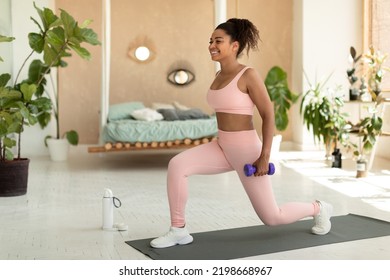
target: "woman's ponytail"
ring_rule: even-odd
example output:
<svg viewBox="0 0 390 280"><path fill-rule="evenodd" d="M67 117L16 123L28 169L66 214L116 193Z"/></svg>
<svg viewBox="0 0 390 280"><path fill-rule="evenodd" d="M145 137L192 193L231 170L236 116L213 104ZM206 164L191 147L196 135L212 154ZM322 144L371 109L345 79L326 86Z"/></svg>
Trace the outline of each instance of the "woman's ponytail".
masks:
<svg viewBox="0 0 390 280"><path fill-rule="evenodd" d="M231 18L226 22L219 25L216 29L220 29L224 30L227 34L231 36L232 41L239 41L239 49L237 54L237 58L241 54L244 49L246 49L248 55L250 49L254 50L258 50L258 42L260 38L258 29L256 27L253 23L246 19Z"/></svg>

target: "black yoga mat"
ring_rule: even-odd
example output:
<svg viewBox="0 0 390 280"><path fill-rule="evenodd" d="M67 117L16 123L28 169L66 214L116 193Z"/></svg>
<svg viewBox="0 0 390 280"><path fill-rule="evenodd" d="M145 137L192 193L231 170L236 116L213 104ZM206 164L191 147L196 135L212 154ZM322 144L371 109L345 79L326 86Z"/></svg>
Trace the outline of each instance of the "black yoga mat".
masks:
<svg viewBox="0 0 390 280"><path fill-rule="evenodd" d="M186 245L178 246L162 249L157 249L151 248L149 244L152 238L139 240L126 241L126 243L153 259L158 260L217 260L234 259L291 250L330 244L390 235L390 223L388 222L367 217L351 214L341 216L331 217L332 228L329 234L321 236L312 234L310 230L313 225L313 220L307 220L299 221L293 224L270 227L263 225L206 232L196 233L192 234L194 238L193 243Z"/></svg>

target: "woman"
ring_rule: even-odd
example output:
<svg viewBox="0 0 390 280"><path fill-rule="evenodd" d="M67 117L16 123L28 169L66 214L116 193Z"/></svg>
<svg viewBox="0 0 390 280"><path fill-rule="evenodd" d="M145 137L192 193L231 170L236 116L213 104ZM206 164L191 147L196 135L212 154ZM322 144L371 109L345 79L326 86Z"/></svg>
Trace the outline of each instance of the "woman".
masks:
<svg viewBox="0 0 390 280"><path fill-rule="evenodd" d="M321 235L327 234L331 227L330 219L332 212L332 205L321 201L310 203L291 202L278 207L275 200L269 176L265 176L268 170L274 127L274 116L273 107L264 84L260 77L255 70L240 64L237 60L244 50L257 49L259 33L256 27L249 21L245 19L230 19L226 22L221 24L215 29L210 38L209 49L212 60L220 63L221 69L217 74L207 94L208 103L216 112L218 127L218 140L210 143L201 145L183 152L171 159L168 166L167 185L171 219L171 227L168 233L151 241L150 245L155 248L163 248L191 243L193 238L185 227L185 207L188 195L187 177L196 174L215 174L235 170L238 175L249 198L257 214L263 223L269 226L292 223L306 217L313 216L315 221L312 233ZM262 142L260 141L252 121L254 107L256 107L262 119ZM248 177L244 175L243 166L248 163L253 163L257 170L254 176Z"/></svg>

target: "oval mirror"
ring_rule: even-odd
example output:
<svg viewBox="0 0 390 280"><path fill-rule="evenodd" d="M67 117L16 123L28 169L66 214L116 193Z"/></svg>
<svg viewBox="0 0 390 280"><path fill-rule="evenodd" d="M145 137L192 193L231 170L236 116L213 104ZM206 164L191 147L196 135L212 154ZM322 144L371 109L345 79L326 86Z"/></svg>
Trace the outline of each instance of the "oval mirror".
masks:
<svg viewBox="0 0 390 280"><path fill-rule="evenodd" d="M173 84L183 86L183 85L187 85L193 81L195 77L193 73L192 74L189 70L183 69L179 69L172 71L168 76L168 81L172 83Z"/></svg>

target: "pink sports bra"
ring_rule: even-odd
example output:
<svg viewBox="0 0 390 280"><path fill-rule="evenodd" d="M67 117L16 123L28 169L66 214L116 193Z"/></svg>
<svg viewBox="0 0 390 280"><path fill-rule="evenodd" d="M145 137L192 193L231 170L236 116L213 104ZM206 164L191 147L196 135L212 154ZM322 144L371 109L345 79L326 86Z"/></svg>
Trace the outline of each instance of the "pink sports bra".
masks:
<svg viewBox="0 0 390 280"><path fill-rule="evenodd" d="M237 83L240 78L243 74L249 67L245 67L234 77L232 81L227 85L221 89L215 90L209 89L207 95L207 101L210 106L217 112L222 112L236 114L253 115L254 104L249 95L249 94L244 93L238 88Z"/></svg>

